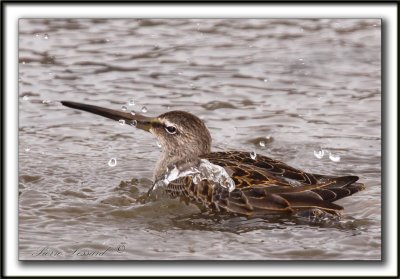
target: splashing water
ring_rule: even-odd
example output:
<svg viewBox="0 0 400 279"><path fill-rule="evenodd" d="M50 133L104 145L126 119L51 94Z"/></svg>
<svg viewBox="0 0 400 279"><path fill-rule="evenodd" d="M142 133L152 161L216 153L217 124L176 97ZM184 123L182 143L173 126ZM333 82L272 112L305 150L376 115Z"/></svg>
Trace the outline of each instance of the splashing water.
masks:
<svg viewBox="0 0 400 279"><path fill-rule="evenodd" d="M130 106L134 106L135 104L135 103L134 99L130 99L128 102L129 107Z"/></svg>
<svg viewBox="0 0 400 279"><path fill-rule="evenodd" d="M121 125L125 125L125 120L121 119L119 121L120 126Z"/></svg>
<svg viewBox="0 0 400 279"><path fill-rule="evenodd" d="M117 164L117 159L116 158L112 158L108 161L108 165L111 167L115 167Z"/></svg>
<svg viewBox="0 0 400 279"><path fill-rule="evenodd" d="M257 155L255 151L252 151L250 154L251 159L255 160Z"/></svg>
<svg viewBox="0 0 400 279"><path fill-rule="evenodd" d="M207 180L213 184L213 187L222 187L226 189L231 193L235 188L235 183L223 167L213 164L205 159L201 159L199 164L196 166L192 166L181 170L175 165L170 169L168 169L163 179L160 180L155 183L154 188L161 186L165 187L171 182L179 178L188 176L192 177L194 183L197 184L203 180Z"/></svg>
<svg viewBox="0 0 400 279"><path fill-rule="evenodd" d="M127 108L124 104L121 108L122 111L126 111L127 109Z"/></svg>
<svg viewBox="0 0 400 279"><path fill-rule="evenodd" d="M46 40L49 39L49 35L48 34L44 34L43 38Z"/></svg>
<svg viewBox="0 0 400 279"><path fill-rule="evenodd" d="M137 121L135 120L133 120L129 122L129 125L136 127L137 125Z"/></svg>
<svg viewBox="0 0 400 279"><path fill-rule="evenodd" d="M148 110L146 106L143 106L141 110L143 112L141 113L146 113Z"/></svg>
<svg viewBox="0 0 400 279"><path fill-rule="evenodd" d="M137 125L137 121L136 120L132 120L130 123L130 125L136 127Z"/></svg>
<svg viewBox="0 0 400 279"><path fill-rule="evenodd" d="M318 151L314 150L314 156L318 159L322 159L324 155L324 151L325 150L321 149Z"/></svg>
<svg viewBox="0 0 400 279"><path fill-rule="evenodd" d="M265 147L265 142L264 141L260 141L259 144L261 147Z"/></svg>
<svg viewBox="0 0 400 279"><path fill-rule="evenodd" d="M342 159L341 158L339 155L335 155L330 152L329 153L329 159L334 162L338 162Z"/></svg>
<svg viewBox="0 0 400 279"><path fill-rule="evenodd" d="M235 184L232 178L231 178L223 167L213 164L207 160L203 159L202 158L199 168L198 168L200 172L199 173L197 179L202 180L206 180L204 179L210 180L214 182L214 186L220 186L224 188L228 189L229 193L235 189Z"/></svg>

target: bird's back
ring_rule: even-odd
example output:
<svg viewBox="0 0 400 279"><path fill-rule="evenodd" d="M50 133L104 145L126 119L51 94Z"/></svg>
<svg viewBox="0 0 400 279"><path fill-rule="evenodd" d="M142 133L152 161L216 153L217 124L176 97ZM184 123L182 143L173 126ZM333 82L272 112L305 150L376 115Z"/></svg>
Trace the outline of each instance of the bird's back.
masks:
<svg viewBox="0 0 400 279"><path fill-rule="evenodd" d="M351 195L365 188L362 183L354 183L358 180L358 176L344 176L338 177L307 173L292 167L282 162L260 155L253 159L248 152L230 151L228 152L216 152L207 154L200 157L213 164L223 167L235 183L235 189L231 191L224 187L218 187L213 181L205 179L198 181L194 181L192 176L181 177L169 183L166 190L172 197L180 197L186 200L212 210L230 212L250 216L255 216L274 213L291 213L316 209L337 215L344 208L332 202Z"/></svg>

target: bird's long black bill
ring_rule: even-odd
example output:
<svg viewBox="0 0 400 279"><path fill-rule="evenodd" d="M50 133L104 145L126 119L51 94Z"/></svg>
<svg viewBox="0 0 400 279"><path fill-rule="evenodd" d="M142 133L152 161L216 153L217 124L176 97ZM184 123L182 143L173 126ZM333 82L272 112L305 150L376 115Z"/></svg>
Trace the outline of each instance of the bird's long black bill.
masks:
<svg viewBox="0 0 400 279"><path fill-rule="evenodd" d="M61 101L62 105L72 108L81 110L102 116L107 118L112 119L117 121L124 120L126 124L130 125L135 126L140 129L148 131L151 127L152 123L156 121L156 118L148 117L144 116L140 114L134 114L110 109L97 106L80 103L67 101Z"/></svg>

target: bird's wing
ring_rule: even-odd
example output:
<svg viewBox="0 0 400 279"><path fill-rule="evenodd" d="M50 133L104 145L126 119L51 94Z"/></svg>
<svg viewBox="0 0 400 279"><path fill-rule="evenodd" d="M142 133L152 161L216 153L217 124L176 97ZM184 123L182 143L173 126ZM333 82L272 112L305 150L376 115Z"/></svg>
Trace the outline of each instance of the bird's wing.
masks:
<svg viewBox="0 0 400 279"><path fill-rule="evenodd" d="M228 189L216 185L211 181L207 180L203 180L197 183L193 182L192 177L186 176L177 179L169 183L165 191L172 197L180 197L182 201L193 202L202 207L219 212L227 212L250 216L258 214L262 212L262 214L271 213L290 213L294 210L290 209L290 205L285 199L281 198L277 195L267 195L259 193L253 189L248 189L244 191L237 189L229 193Z"/></svg>
<svg viewBox="0 0 400 279"><path fill-rule="evenodd" d="M258 155L255 160L251 158L249 153L245 152L232 151L211 153L201 157L217 165L224 167L235 183L235 190L229 193L228 189L215 185L214 181L204 180L195 184L190 176L180 178L171 182L166 189L171 196L179 196L190 201L194 201L207 207L212 207L217 210L222 210L247 215L290 212L312 209L318 209L335 214L342 210L341 206L331 203L334 201L364 189L364 185L360 183L354 183L359 177L351 176L335 177L306 173L280 162L267 157Z"/></svg>
<svg viewBox="0 0 400 279"><path fill-rule="evenodd" d="M218 212L226 212L249 216L261 216L267 214L280 214L317 209L333 214L338 214L343 208L340 206L325 200L318 194L310 190L295 192L286 192L274 193L269 191L270 187L260 186L256 186L239 189L236 189L230 192L225 188L216 185L211 181L207 180L203 180L197 183L193 182L192 177L186 176L177 179L169 183L165 191L172 197L178 197L187 202L193 202L198 205Z"/></svg>
<svg viewBox="0 0 400 279"><path fill-rule="evenodd" d="M341 176L339 177L308 173L292 167L282 162L258 154L255 159L251 159L249 152L233 151L227 152L217 152L208 154L202 157L208 160L212 163L222 166L229 171L236 184L236 188L244 188L258 186L268 187L269 193L300 192L308 190L315 190L315 192L322 195L325 200L333 201L352 194L360 190L363 185L359 183L354 183L358 180L358 176Z"/></svg>
<svg viewBox="0 0 400 279"><path fill-rule="evenodd" d="M212 163L223 167L235 183L235 188L232 192L209 179L204 179L199 182L195 183L192 176L181 177L169 183L165 190L173 197L178 196L187 201L194 202L207 208L211 208L217 211L225 211L250 216L277 213L288 213L313 209L318 209L333 214L337 214L344 208L331 202L365 189L362 183L354 183L359 179L355 176L349 176L337 177L306 173L281 162L259 155L253 160L248 152L231 151L211 153L201 157L208 160Z"/></svg>
<svg viewBox="0 0 400 279"><path fill-rule="evenodd" d="M253 159L251 157L249 152L235 151L230 151L226 152L215 152L204 155L202 158L206 159L215 164L225 167L234 167L239 177L243 177L247 176L249 179L249 185L258 183L251 183L251 177L255 180L263 179L258 175L261 170L262 173L270 179L276 179L280 180L281 178L285 180L312 185L318 182L314 175L292 167L284 163L262 155L258 155ZM242 169L248 169L244 166L249 166L250 171L239 171ZM259 169L260 171L255 171L253 176L250 169Z"/></svg>

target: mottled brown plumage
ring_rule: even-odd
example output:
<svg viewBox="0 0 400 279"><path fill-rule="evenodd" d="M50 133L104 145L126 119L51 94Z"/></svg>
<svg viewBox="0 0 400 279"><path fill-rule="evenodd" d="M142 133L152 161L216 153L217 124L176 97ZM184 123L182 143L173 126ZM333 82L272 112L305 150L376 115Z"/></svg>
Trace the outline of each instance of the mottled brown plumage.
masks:
<svg viewBox="0 0 400 279"><path fill-rule="evenodd" d="M248 152L237 151L219 152L211 152L211 137L203 121L190 113L179 111L171 111L154 118L146 117L139 114L133 115L129 113L111 110L95 106L71 102L61 102L66 106L86 111L116 120L123 119L128 123L153 134L163 146L163 152L154 171L154 180L161 180L172 166L195 166L202 158L213 164L223 167L235 183L235 189L230 192L227 188L217 185L212 181L205 179L194 182L193 176L179 177L166 185L165 190L172 198L179 197L183 200L217 212L227 212L249 216L259 216L276 213L293 213L317 209L332 214L338 214L344 208L332 202L353 194L364 189L364 184L356 183L358 176L344 176L338 177L307 173L292 167L282 162L260 155L253 159Z"/></svg>
<svg viewBox="0 0 400 279"><path fill-rule="evenodd" d="M250 216L257 216L275 213L294 213L300 211L318 209L336 215L344 208L332 202L364 189L364 185L360 183L354 183L358 180L358 176L347 176L337 177L306 173L280 162L264 156L259 155L254 159L250 158L250 152L231 151L227 152L217 152L206 154L199 157L209 160L212 163L222 166L230 173L236 185L236 189L230 193L226 188L214 187L206 181L196 185L190 177L180 178L170 183L166 190L171 196L180 197L187 201L195 202L206 207L217 211L230 212Z"/></svg>

